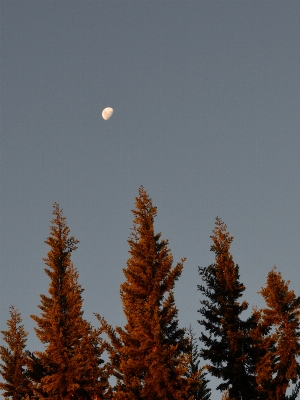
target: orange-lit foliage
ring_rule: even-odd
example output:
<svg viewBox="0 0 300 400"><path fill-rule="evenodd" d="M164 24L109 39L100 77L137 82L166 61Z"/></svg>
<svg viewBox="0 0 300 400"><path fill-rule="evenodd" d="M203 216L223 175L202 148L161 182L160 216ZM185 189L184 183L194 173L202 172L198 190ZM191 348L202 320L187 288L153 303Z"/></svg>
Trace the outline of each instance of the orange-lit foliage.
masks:
<svg viewBox="0 0 300 400"><path fill-rule="evenodd" d="M124 270L126 280L121 286L121 297L124 311L127 321L124 329L119 327L114 330L104 321L100 319L111 339L111 361L118 379L113 399L122 400L160 400L183 400L189 398L188 393L190 379L186 376L188 360L188 341L184 336L184 330L178 328L177 310L174 300L173 291L175 282L181 274L184 260L172 267L173 259L166 240L161 240L161 233L155 234L154 229L154 219L156 215L156 208L142 186L136 201L136 208L133 212L134 216L132 233L128 241L130 248L130 257Z"/></svg>
<svg viewBox="0 0 300 400"><path fill-rule="evenodd" d="M7 321L8 331L1 331L4 341L7 343L8 347L0 346L0 356L3 364L0 364L0 373L6 383L0 383L0 389L4 391L3 395L12 398L12 400L20 400L28 394L32 394L30 387L30 382L25 373L26 365L26 355L25 351L27 332L26 333L22 324L21 316L18 310L13 305L10 309L10 319Z"/></svg>
<svg viewBox="0 0 300 400"><path fill-rule="evenodd" d="M200 339L200 352L190 327L188 338L178 326L178 314L173 293L175 282L181 276L184 259L173 267L173 258L166 240L161 239L161 234L154 231L154 221L157 210L142 186L136 201L132 232L129 238L129 258L124 273L126 280L121 286L121 298L127 323L124 328L118 327L114 329L100 316L101 327L97 331L83 318L82 303L82 289L78 281L78 274L71 263L71 252L76 250L78 241L71 236L61 209L55 202L49 238L45 241L50 247L47 258L45 271L50 279L48 295L41 295L40 316L31 316L37 323L36 334L44 346L44 350L32 353L25 351L26 337L20 314L17 309L11 307L7 331L1 332L8 347L0 346L0 373L5 381L0 383L5 399L18 400L104 400L210 400L210 390L207 386L207 371L224 381L217 387L223 394L222 400L297 400L300 392L300 300L275 268L268 274L266 286L260 292L266 301L266 308L260 310L254 309L251 317L245 321L240 316L248 307L247 301L239 301L246 287L239 281L239 266L234 264L230 248L233 239L222 220L217 218L213 233L211 250L215 255L215 261L211 266L198 268L204 285L197 286L202 294L200 314L202 318L199 322L203 328ZM102 354L107 349L109 353L109 363L103 365ZM116 377L115 387L111 388L108 381L111 374ZM200 368L200 357L210 362L204 368ZM101 337L103 331L110 337L110 343L106 343ZM292 383L294 388L289 396L285 393Z"/></svg>
<svg viewBox="0 0 300 400"><path fill-rule="evenodd" d="M257 361L256 368L258 391L262 398L277 400L285 399L286 392L291 382L296 383L297 379L297 370L300 375L300 367L297 358L300 354L300 345L299 341L300 335L300 297L296 297L294 291L289 290L289 282L285 282L282 278L281 274L274 269L268 273L266 286L260 292L264 298L267 307L259 311L253 310L257 320L257 328L253 331L257 344L260 356Z"/></svg>
<svg viewBox="0 0 300 400"><path fill-rule="evenodd" d="M70 231L66 224L66 220L59 206L55 202L53 213L55 217L52 221L51 236L44 242L52 248L48 253L48 257L44 260L47 266L44 270L50 279L49 296L41 295L41 303L39 307L41 311L41 316L32 316L38 326L35 330L38 337L45 346L45 351L35 352L35 359L31 361L30 366L39 364L43 375L35 382L34 391L41 398L49 398L56 400L71 398L86 398L95 394L102 396L108 385L105 373L100 366L101 361L100 357L103 350L103 345L99 337L99 333L92 329L88 322L83 319L82 304L83 300L81 295L83 290L78 282L78 274L71 263L71 252L76 250L78 241L73 237L68 236Z"/></svg>

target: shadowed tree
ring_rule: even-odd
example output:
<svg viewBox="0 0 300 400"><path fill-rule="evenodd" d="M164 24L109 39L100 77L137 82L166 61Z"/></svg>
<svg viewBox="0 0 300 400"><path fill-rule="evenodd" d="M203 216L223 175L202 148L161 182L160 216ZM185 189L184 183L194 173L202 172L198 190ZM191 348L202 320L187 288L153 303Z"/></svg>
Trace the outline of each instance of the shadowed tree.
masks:
<svg viewBox="0 0 300 400"><path fill-rule="evenodd" d="M207 267L199 267L199 273L206 286L199 285L198 289L207 298L200 301L202 307L199 311L203 318L199 322L205 329L200 338L205 347L201 349L201 358L211 361L208 368L212 375L225 381L216 388L223 392L228 390L229 399L236 400L241 399L246 400L255 399L255 381L250 360L251 342L249 332L254 323L253 318L243 321L240 317L243 312L249 307L246 301L240 302L239 299L243 294L245 287L239 280L239 266L234 264L230 249L233 238L229 233L226 226L221 219L217 218L213 232L211 251L215 252L215 263Z"/></svg>
<svg viewBox="0 0 300 400"><path fill-rule="evenodd" d="M5 382L0 384L0 389L4 391L3 395L12 399L13 400L20 400L27 395L31 395L30 382L26 374L26 355L25 351L27 336L27 332L25 332L20 313L14 306L10 306L10 319L7 321L8 331L1 331L4 340L7 344L7 347L4 346L0 346L0 357L2 362L0 365L0 372Z"/></svg>
<svg viewBox="0 0 300 400"><path fill-rule="evenodd" d="M255 308L254 313L258 323L252 334L254 336L258 355L256 365L256 377L260 398L278 400L295 399L299 392L299 382L296 386L291 396L286 396L286 392L291 383L296 383L299 376L300 366L297 360L300 354L300 324L299 320L300 316L300 297L296 297L294 291L289 290L289 282L285 282L282 278L281 274L274 267L268 274L266 286L260 292L266 303L267 307L258 311Z"/></svg>
<svg viewBox="0 0 300 400"><path fill-rule="evenodd" d="M143 187L139 187L139 195L136 199L136 208L133 212L134 216L132 233L128 241L130 248L130 257L127 263L127 267L123 270L126 280L121 286L121 298L127 322L124 328L117 327L115 331L104 319L98 316L110 339L111 343L110 353L111 361L117 381L113 399L142 400L150 400L187 399L190 379L186 376L188 365L188 340L183 329L178 328L178 313L174 300L173 291L175 282L181 275L184 259L173 268L173 259L166 240L162 240L160 233L154 234L154 221L157 211Z"/></svg>
<svg viewBox="0 0 300 400"><path fill-rule="evenodd" d="M199 364L200 364L200 351L198 350L198 346L196 342L195 335L191 326L191 324L188 330L189 346L189 351L190 351L189 355L188 376L194 380L191 383L189 392L190 396L193 396L194 400L209 400L211 395L211 389L207 387L209 380L206 378L207 372L205 372L205 368L201 368Z"/></svg>
<svg viewBox="0 0 300 400"><path fill-rule="evenodd" d="M108 379L107 372L104 367L100 368L102 363L101 356L105 346L100 339L100 332L93 329L87 321L83 319L82 302L83 304L82 294L83 290L78 282L78 274L71 263L71 252L77 249L78 240L69 235L70 231L66 224L66 220L59 206L55 202L53 211L54 217L50 231L50 237L44 242L50 246L48 257L44 260L47 266L44 270L50 279L49 296L41 295L40 316L30 316L37 322L36 334L45 347L44 351L36 352L29 362L32 376L36 378L34 389L40 399L49 398L53 400L89 398L95 394L104 399L108 388Z"/></svg>

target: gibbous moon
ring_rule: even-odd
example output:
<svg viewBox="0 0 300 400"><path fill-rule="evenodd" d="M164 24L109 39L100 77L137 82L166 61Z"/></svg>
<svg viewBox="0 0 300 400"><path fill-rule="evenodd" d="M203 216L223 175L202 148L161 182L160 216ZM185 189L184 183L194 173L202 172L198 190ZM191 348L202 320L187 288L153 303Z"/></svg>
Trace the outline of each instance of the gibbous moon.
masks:
<svg viewBox="0 0 300 400"><path fill-rule="evenodd" d="M108 120L112 115L113 113L113 109L114 108L109 107L105 108L102 112L102 116L104 120Z"/></svg>

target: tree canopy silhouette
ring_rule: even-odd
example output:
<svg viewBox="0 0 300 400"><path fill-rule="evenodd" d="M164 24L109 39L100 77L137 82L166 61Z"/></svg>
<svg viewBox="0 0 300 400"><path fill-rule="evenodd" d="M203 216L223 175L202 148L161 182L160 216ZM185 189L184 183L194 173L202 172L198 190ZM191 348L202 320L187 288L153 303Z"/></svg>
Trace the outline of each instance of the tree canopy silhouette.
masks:
<svg viewBox="0 0 300 400"><path fill-rule="evenodd" d="M30 382L26 374L26 352L25 352L27 337L27 333L24 328L20 312L14 307L14 306L10 306L10 318L7 322L8 330L4 331L1 331L4 340L7 344L7 347L3 346L0 346L0 356L3 364L0 364L0 372L5 382L0 384L0 388L4 391L4 396L10 397L14 400L20 400L27 395L31 395Z"/></svg>
<svg viewBox="0 0 300 400"><path fill-rule="evenodd" d="M284 281L280 273L274 268L268 273L266 286L261 289L260 293L263 297L266 303L267 307L260 310L253 310L257 320L257 325L253 332L255 338L259 356L256 363L256 379L258 387L258 393L262 399L286 400L286 398L295 399L300 389L300 382L297 384L293 393L290 397L286 397L286 392L291 383L295 384L300 376L300 366L298 360L300 353L300 298L295 295L294 291L289 290L289 281Z"/></svg>
<svg viewBox="0 0 300 400"><path fill-rule="evenodd" d="M78 281L79 276L71 261L71 253L77 249L78 240L71 236L63 213L58 204L54 203L49 237L45 242L50 248L45 259L45 271L50 281L47 295L40 294L40 314L31 316L36 323L35 332L43 346L43 350L30 352L26 348L27 335L18 309L11 307L7 330L1 331L6 346L0 346L0 374L3 378L0 387L6 400L179 400L209 400L211 390L208 386L208 373L223 381L216 387L222 392L222 400L297 400L300 392L300 298L289 287L289 281L285 281L275 267L268 273L266 285L259 292L263 297L267 306L261 309L253 308L252 315L246 319L242 319L243 312L247 310L249 304L241 299L246 288L240 280L239 267L234 262L230 249L233 239L222 220L216 217L211 249L215 257L215 262L207 267L199 267L199 273L203 282L198 288L201 293L200 324L203 329L198 344L191 326L188 331L179 326L178 313L174 296L175 283L181 275L185 258L175 265L168 241L155 232L154 223L157 211L145 189L141 186L135 202L133 225L128 241L129 247L129 257L124 271L125 279L120 288L121 301L126 319L126 326L114 328L99 314L100 327L96 330L83 316L83 290ZM104 362L104 352L108 352L109 360ZM116 378L113 384L109 379L112 375ZM103 334L108 335L109 340L103 338Z"/></svg>
<svg viewBox="0 0 300 400"><path fill-rule="evenodd" d="M210 361L209 370L212 375L225 381L216 388L222 391L228 390L229 397L233 400L243 399L248 400L255 398L255 382L250 360L250 353L251 345L250 330L253 326L253 318L243 321L240 314L248 308L248 303L244 301L240 302L240 298L243 294L245 287L239 280L239 266L234 264L230 249L233 238L229 233L225 224L220 218L216 218L215 227L213 231L211 251L215 252L215 263L207 267L199 267L199 274L206 285L198 285L198 288L205 298L199 302L203 305L199 311L203 318L199 322L205 329L200 338L205 347L201 348L201 355L204 359Z"/></svg>
<svg viewBox="0 0 300 400"><path fill-rule="evenodd" d="M70 231L63 216L62 211L56 202L53 211L54 217L50 231L50 237L44 242L50 246L48 257L44 259L47 266L44 270L50 279L49 296L41 294L40 316L31 315L37 324L35 331L38 337L45 347L44 351L35 352L35 358L30 365L40 364L43 375L35 382L34 391L41 399L49 397L54 400L59 400L67 398L86 398L95 394L99 395L103 398L109 385L105 371L100 365L102 363L101 356L104 346L98 332L92 328L88 322L83 318L82 303L83 303L82 294L83 290L78 282L78 274L71 261L71 253L77 249L78 240L69 235Z"/></svg>
<svg viewBox="0 0 300 400"><path fill-rule="evenodd" d="M127 267L123 270L126 280L121 286L121 298L127 322L124 328L118 327L114 329L106 323L104 319L99 318L111 340L111 361L117 378L114 399L143 400L188 399L189 379L186 375L188 362L188 340L185 336L185 330L178 327L178 311L175 305L173 291L175 282L181 275L184 259L173 267L173 258L168 246L168 241L161 239L161 233L154 233L154 222L157 212L144 188L140 186L139 195L136 199L136 207L133 211L134 216L132 232L128 240L130 257L127 262Z"/></svg>

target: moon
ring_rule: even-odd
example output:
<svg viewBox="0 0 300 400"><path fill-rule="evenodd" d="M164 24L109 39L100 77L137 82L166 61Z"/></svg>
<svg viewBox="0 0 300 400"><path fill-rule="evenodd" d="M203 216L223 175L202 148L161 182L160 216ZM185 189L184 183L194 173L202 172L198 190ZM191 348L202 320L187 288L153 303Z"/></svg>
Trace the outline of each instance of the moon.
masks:
<svg viewBox="0 0 300 400"><path fill-rule="evenodd" d="M112 109L114 108L108 107L106 108L102 111L102 116L104 120L108 120L112 115L114 110Z"/></svg>

